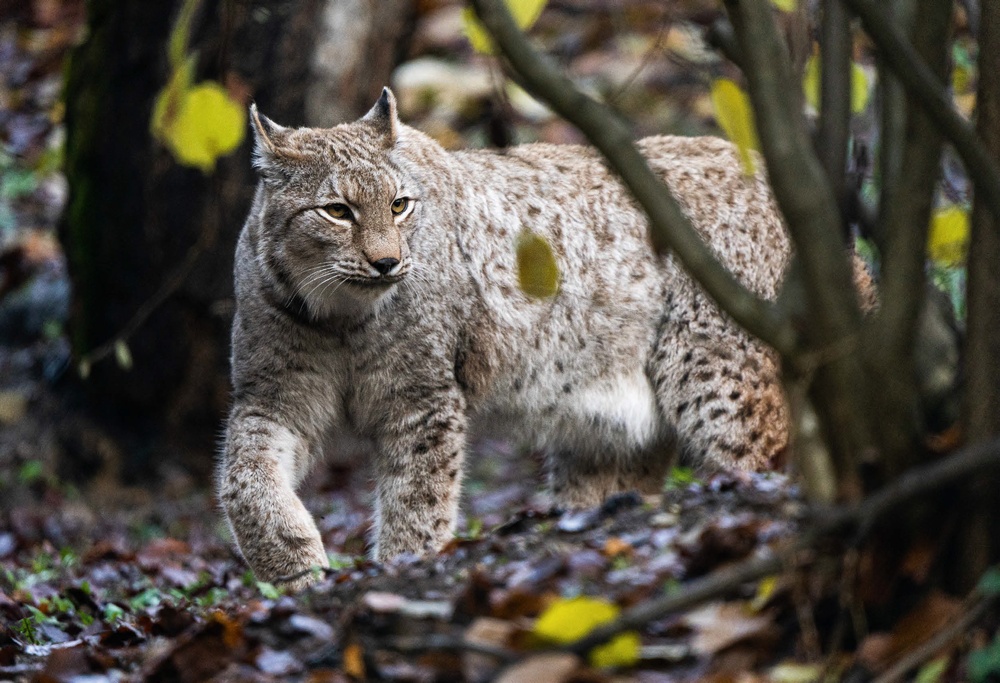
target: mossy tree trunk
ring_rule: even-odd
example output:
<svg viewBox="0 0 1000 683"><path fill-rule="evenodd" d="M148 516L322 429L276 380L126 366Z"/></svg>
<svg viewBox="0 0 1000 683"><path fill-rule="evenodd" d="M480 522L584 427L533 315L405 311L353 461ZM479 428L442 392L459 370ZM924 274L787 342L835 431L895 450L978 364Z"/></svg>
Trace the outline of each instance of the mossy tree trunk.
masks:
<svg viewBox="0 0 1000 683"><path fill-rule="evenodd" d="M114 353L94 362L78 394L103 427L127 445L126 474L149 472L151 463L184 451L208 469L223 414L228 406L228 337L232 311L232 262L235 240L247 212L256 180L251 169L249 140L219 163L213 175L181 166L149 135L153 99L168 79L167 40L181 1L93 0L88 6L88 38L72 55L66 86L66 168L71 197L61 231L75 293L69 331L77 361L123 336L132 357L132 368L122 368ZM314 50L326 5L337 0L203 0L195 18L189 47L198 53L196 80L216 79L247 104L252 98L269 117L290 125L306 124L306 97L317 72ZM391 62L365 77L387 83ZM399 41L403 35L383 36L379 40ZM411 1L390 3L409 8Z"/></svg>

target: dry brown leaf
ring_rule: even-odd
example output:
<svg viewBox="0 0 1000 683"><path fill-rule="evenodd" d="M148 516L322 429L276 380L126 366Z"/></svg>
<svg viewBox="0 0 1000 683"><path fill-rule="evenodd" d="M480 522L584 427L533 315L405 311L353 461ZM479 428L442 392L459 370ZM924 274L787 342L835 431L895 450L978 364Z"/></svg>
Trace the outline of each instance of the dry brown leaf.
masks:
<svg viewBox="0 0 1000 683"><path fill-rule="evenodd" d="M907 652L919 646L959 615L961 608L961 602L936 590L897 622L891 633L875 633L868 636L858 648L858 660L870 670L877 673L885 669Z"/></svg>
<svg viewBox="0 0 1000 683"><path fill-rule="evenodd" d="M537 655L529 658L506 669L498 679L496 683L538 683L543 681L547 683L563 683L569 680L580 665L580 660L577 656L567 653L551 653Z"/></svg>
<svg viewBox="0 0 1000 683"><path fill-rule="evenodd" d="M517 630L517 626L512 622L488 617L479 617L466 630L463 637L466 642L501 648L508 647L512 634ZM485 680L488 674L496 669L496 659L490 656L469 652L463 654L463 671L467 680Z"/></svg>
<svg viewBox="0 0 1000 683"><path fill-rule="evenodd" d="M716 602L704 606L687 614L681 621L693 629L692 649L702 655L711 655L743 640L760 637L771 637L773 633L772 619L768 613L755 613L747 602Z"/></svg>
<svg viewBox="0 0 1000 683"><path fill-rule="evenodd" d="M342 657L342 663L344 671L350 676L356 679L364 680L366 675L362 648L358 643L353 642L345 646Z"/></svg>
<svg viewBox="0 0 1000 683"><path fill-rule="evenodd" d="M612 537L606 541L602 550L603 554L607 557L611 558L619 556L631 556L634 550L630 544L618 537Z"/></svg>

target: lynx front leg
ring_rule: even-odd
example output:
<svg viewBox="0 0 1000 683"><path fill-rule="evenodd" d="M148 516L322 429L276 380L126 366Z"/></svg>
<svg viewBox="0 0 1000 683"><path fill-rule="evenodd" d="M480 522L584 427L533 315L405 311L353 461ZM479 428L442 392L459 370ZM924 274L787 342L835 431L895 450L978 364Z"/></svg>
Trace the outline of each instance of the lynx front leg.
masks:
<svg viewBox="0 0 1000 683"><path fill-rule="evenodd" d="M280 578L296 575L318 566L327 567L328 560L316 525L295 491L300 472L308 457L308 443L287 428L259 416L244 416L234 413L228 426L225 451L219 478L221 502L240 550L259 580L273 582ZM301 590L312 582L312 577L307 575L285 584L293 591Z"/></svg>
<svg viewBox="0 0 1000 683"><path fill-rule="evenodd" d="M694 464L707 464L727 469L760 470L775 466L780 462L788 443L789 421L777 360L773 352L723 318L714 305L700 292L686 288L672 297L671 308L651 363L650 371L661 407L667 421L676 427L681 457Z"/></svg>
<svg viewBox="0 0 1000 683"><path fill-rule="evenodd" d="M456 388L412 403L407 414L393 414L378 443L377 501L374 556L382 562L404 553L421 554L438 551L453 537L459 499L465 444L464 401Z"/></svg>

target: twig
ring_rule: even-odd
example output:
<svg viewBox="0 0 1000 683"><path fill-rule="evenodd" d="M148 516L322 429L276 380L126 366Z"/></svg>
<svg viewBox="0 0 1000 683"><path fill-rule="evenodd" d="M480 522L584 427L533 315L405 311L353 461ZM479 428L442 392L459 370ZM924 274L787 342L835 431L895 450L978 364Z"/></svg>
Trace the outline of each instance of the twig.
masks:
<svg viewBox="0 0 1000 683"><path fill-rule="evenodd" d="M654 53L660 48L663 41L667 34L667 30L672 20L668 13L662 20L659 27L653 43L645 52L642 57L639 64L628 74L618 87L608 95L607 100L608 104L614 104L618 102L625 92L633 83L644 69L648 66Z"/></svg>
<svg viewBox="0 0 1000 683"><path fill-rule="evenodd" d="M987 148L969 123L963 119L953 107L946 89L938 81L929 67L880 6L871 0L842 0L861 20L865 30L873 40L886 63L895 73L904 87L935 123L946 138L952 143L966 167L967 171L977 190L982 193L996 219L1000 221L1000 168L988 154Z"/></svg>
<svg viewBox="0 0 1000 683"><path fill-rule="evenodd" d="M846 212L845 175L851 113L851 60L852 38L848 13L839 0L822 0L821 47L820 100L817 148L840 211L846 241L851 233L844 219Z"/></svg>
<svg viewBox="0 0 1000 683"><path fill-rule="evenodd" d="M430 636L414 637L403 637L391 639L379 646L406 654L412 654L430 651L469 652L493 657L505 664L513 662L520 658L518 653L506 648L488 645L443 634L435 634Z"/></svg>
<svg viewBox="0 0 1000 683"><path fill-rule="evenodd" d="M995 595L981 599L957 619L940 630L929 639L898 661L888 670L876 679L872 683L892 683L903 678L907 673L921 664L963 633L984 615L993 605L995 601Z"/></svg>
<svg viewBox="0 0 1000 683"><path fill-rule="evenodd" d="M686 269L727 314L745 329L786 356L792 356L797 348L797 333L788 320L778 313L773 304L758 297L746 288L719 262L683 213L669 189L652 171L634 144L628 126L611 110L584 94L544 55L535 50L514 22L502 2L495 0L471 0L472 6L526 89L580 129L605 158L649 216L652 242L658 251L669 249L675 252Z"/></svg>

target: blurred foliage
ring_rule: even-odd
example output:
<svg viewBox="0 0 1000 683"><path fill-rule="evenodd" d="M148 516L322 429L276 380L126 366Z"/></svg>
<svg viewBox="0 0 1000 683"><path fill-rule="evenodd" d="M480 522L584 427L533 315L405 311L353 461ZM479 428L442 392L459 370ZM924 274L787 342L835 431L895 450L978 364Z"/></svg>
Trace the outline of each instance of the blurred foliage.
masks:
<svg viewBox="0 0 1000 683"><path fill-rule="evenodd" d="M474 10L470 7L465 7L462 16L464 33L472 46L477 52L484 54L494 54L494 48L492 41L481 24L476 18ZM540 16L548 0L506 0L507 5L513 17L520 28L527 29L531 27Z"/></svg>
<svg viewBox="0 0 1000 683"><path fill-rule="evenodd" d="M865 110L869 102L871 89L868 77L864 69L855 62L851 62L851 109L854 114L859 114ZM803 89L806 102L818 111L820 107L820 87L821 71L820 56L813 54L806 62L803 78Z"/></svg>
<svg viewBox="0 0 1000 683"><path fill-rule="evenodd" d="M798 0L771 0L771 4L775 7L784 12L795 12L798 6Z"/></svg>
<svg viewBox="0 0 1000 683"><path fill-rule="evenodd" d="M156 98L151 123L151 131L154 137L167 147L179 163L201 169L204 173L212 173L217 159L234 151L245 137L246 115L241 105L232 98L220 83L210 80L193 83L197 54L188 54L191 20L201 0L185 0L169 40L168 47L169 61L172 71L166 85Z"/></svg>

